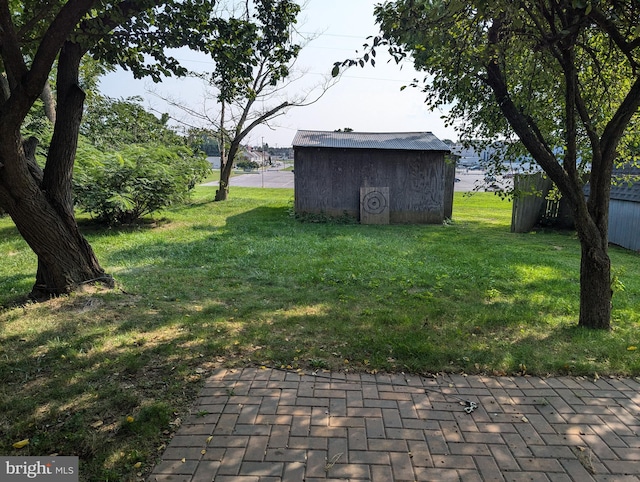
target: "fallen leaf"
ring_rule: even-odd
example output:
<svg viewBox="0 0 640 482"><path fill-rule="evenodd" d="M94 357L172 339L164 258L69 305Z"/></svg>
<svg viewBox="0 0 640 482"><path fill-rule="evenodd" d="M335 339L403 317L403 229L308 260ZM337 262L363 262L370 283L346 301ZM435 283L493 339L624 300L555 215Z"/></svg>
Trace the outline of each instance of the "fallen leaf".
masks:
<svg viewBox="0 0 640 482"><path fill-rule="evenodd" d="M23 448L28 445L29 445L29 439L25 439L12 444L13 448L19 449Z"/></svg>
<svg viewBox="0 0 640 482"><path fill-rule="evenodd" d="M627 351L633 351L637 350L637 346L628 346L627 349Z"/></svg>
<svg viewBox="0 0 640 482"><path fill-rule="evenodd" d="M131 416L127 416L126 421L129 423L133 423L135 419Z"/></svg>
<svg viewBox="0 0 640 482"><path fill-rule="evenodd" d="M142 463L140 462L138 462L132 467L136 468L136 469L141 467L142 465Z"/></svg>

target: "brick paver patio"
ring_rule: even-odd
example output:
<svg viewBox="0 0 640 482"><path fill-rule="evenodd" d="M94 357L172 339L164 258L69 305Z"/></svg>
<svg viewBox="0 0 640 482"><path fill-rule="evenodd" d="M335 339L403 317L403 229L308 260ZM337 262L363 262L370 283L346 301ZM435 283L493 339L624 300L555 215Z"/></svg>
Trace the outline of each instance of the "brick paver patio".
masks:
<svg viewBox="0 0 640 482"><path fill-rule="evenodd" d="M148 480L152 482L181 481L249 482L354 481L640 481L640 384L637 379L611 378L594 380L583 378L492 377L447 375L430 378L408 375L322 373L302 374L271 369L218 369L206 383L193 413L172 439ZM469 405L455 397L477 403L479 407L468 414Z"/></svg>

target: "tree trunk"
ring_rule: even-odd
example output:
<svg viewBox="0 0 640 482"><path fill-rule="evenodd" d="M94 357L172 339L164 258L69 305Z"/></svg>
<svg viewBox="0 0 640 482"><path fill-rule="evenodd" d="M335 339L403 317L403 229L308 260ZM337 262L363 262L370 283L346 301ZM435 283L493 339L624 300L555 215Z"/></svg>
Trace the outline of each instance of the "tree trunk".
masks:
<svg viewBox="0 0 640 482"><path fill-rule="evenodd" d="M215 201L225 201L228 197L230 178L237 153L239 149L239 140L235 139L231 143L225 160L221 162L220 175L219 188L216 192Z"/></svg>
<svg viewBox="0 0 640 482"><path fill-rule="evenodd" d="M216 191L216 195L215 196L214 201L223 201L227 200L228 196L229 189L228 186L228 181L223 180L221 174L221 178L219 182L219 187Z"/></svg>
<svg viewBox="0 0 640 482"><path fill-rule="evenodd" d="M113 287L113 280L100 266L92 248L80 232L74 214L72 192L72 176L84 99L84 94L78 84L79 62L83 53L77 46L68 43L60 54L58 74L58 103L59 109L45 169L43 173L28 168L35 163L35 159L30 159L34 151L29 142L23 144L18 131L0 133L0 157L8 160L0 178L0 203L12 218L17 228L38 258L36 281L30 296L39 300L70 292L85 283L97 281Z"/></svg>
<svg viewBox="0 0 640 482"><path fill-rule="evenodd" d="M229 191L229 185L232 168L232 161L230 160L225 163L226 164L221 164L219 186L218 190L216 192L215 201L222 201L227 200Z"/></svg>
<svg viewBox="0 0 640 482"><path fill-rule="evenodd" d="M27 164L25 160L17 164L22 168L17 176L13 169L6 169L0 179L0 203L11 217L20 233L38 257L38 272L35 284L30 295L33 299L40 300L71 292L83 283L99 280L109 286L113 286L113 279L102 270L90 246L80 233L75 222L71 223L67 213L61 214L38 184L37 180L26 168ZM23 156L25 152L20 149L18 155ZM17 166L15 162L10 166Z"/></svg>
<svg viewBox="0 0 640 482"><path fill-rule="evenodd" d="M218 141L221 161L219 187L216 193L214 201L225 201L228 197L230 172L227 168L227 159L228 159L226 147L226 139L224 127L225 123L226 103L223 99L221 102L221 109L220 122L219 137Z"/></svg>
<svg viewBox="0 0 640 482"><path fill-rule="evenodd" d="M581 244L580 297L580 311L579 326L597 329L611 329L610 321L612 305L611 264L608 252L608 240L609 212L612 170L614 161L603 157L602 152L594 149L592 170L590 178L590 191L588 200L581 198L583 205L576 214L576 226Z"/></svg>
<svg viewBox="0 0 640 482"><path fill-rule="evenodd" d="M43 103L46 117L48 118L50 122L55 123L56 119L56 107L54 95L49 82L46 82L45 86L41 95L41 99Z"/></svg>
<svg viewBox="0 0 640 482"><path fill-rule="evenodd" d="M90 282L100 282L112 288L114 281L101 268L90 245L80 233L75 223L70 225L68 216L60 214L39 188L27 202L16 203L10 214L22 236L37 255L38 263L36 282L30 294L31 299L41 300L71 292L81 285Z"/></svg>
<svg viewBox="0 0 640 482"><path fill-rule="evenodd" d="M580 279L580 309L579 326L597 329L610 329L612 290L611 286L610 261L607 251L600 246L590 244L582 240L582 249Z"/></svg>
<svg viewBox="0 0 640 482"><path fill-rule="evenodd" d="M612 163L612 157L603 157L602 152L593 145L593 158L591 178L591 191L589 203L585 201L582 182L575 167L576 158L575 145L576 126L574 120L575 110L573 104L577 97L570 82L576 69L571 65L564 70L568 73L568 89L565 95L568 123L564 126L567 133L567 161L568 170L565 170L541 136L532 119L524 115L514 103L509 94L506 78L497 61L492 60L486 64L487 76L487 84L491 87L502 112L516 134L532 156L557 186L572 206L576 228L578 232L582 250L580 282L580 305L579 326L597 329L610 329L611 302L612 296L610 274L610 262L608 254L608 213ZM489 30L488 37L491 45L498 43L501 22L497 20ZM617 131L611 132L609 136L620 136L624 129L620 126Z"/></svg>

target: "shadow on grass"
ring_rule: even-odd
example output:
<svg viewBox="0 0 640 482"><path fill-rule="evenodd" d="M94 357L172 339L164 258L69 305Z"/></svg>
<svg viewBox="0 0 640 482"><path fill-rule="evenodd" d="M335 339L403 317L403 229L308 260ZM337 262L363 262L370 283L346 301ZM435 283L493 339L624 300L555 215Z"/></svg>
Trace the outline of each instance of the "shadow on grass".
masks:
<svg viewBox="0 0 640 482"><path fill-rule="evenodd" d="M0 378L2 382L0 410L0 452L9 455L43 455L54 453L80 456L82 473L89 480L127 480L134 478L135 464L146 459L159 443L159 437L176 426L170 424L179 414L174 412L198 393L200 376L195 369L203 364L201 346L207 342L193 340L189 332L172 328L176 321L174 317L159 318L156 314L130 310L139 322L138 329L124 327L127 323L127 314L100 303L93 306L100 297L77 296L57 313L44 315L35 328L10 335L2 328L3 356L0 365ZM11 449L11 443L29 438L29 445L21 450ZM47 311L44 305L28 309ZM67 306L75 302L87 303L76 306ZM214 355L209 348L207 356Z"/></svg>
<svg viewBox="0 0 640 482"><path fill-rule="evenodd" d="M28 302L28 295L35 280L35 275L30 273L22 273L9 276L0 276L0 292L3 292L0 296L0 311L23 305Z"/></svg>
<svg viewBox="0 0 640 482"><path fill-rule="evenodd" d="M190 315L192 321L211 322L232 342L242 347L250 343L261 347L251 361L280 363L290 351L286 346L299 326L307 327L297 361L316 359L323 354L313 348L321 337L328 340L327 364L335 366L342 356L370 360L366 365L384 369L404 369L408 366L428 371L447 369L518 371L520 356L503 356L508 347L520 344L530 330L543 331L546 337L527 342L543 347L554 333L576 322L577 312L579 250L576 244L566 247L562 260L544 243L533 246L542 253L533 256L531 237L514 236L494 227L483 230L483 243L466 233L469 223L458 226L372 226L323 224L301 224L290 218L286 209L261 207L228 218L224 226L199 225L191 229L210 234L192 242L156 242L111 254L110 261L117 264L123 260L152 259L120 273L128 291L145 292L162 300L185 300L205 306L205 314ZM470 350L479 339L476 361L465 361L459 354ZM529 363L530 370L548 370L542 358L537 363ZM164 277L169 292L158 291L156 280ZM411 361L390 352L403 346ZM556 236L555 241L573 243L568 237ZM501 347L494 352L485 348L493 343ZM336 349L347 339L349 349ZM545 273L536 279L530 276L534 272ZM234 326L233 337L227 327Z"/></svg>
<svg viewBox="0 0 640 482"><path fill-rule="evenodd" d="M0 328L3 341L0 351L0 429L1 451L7 454L40 455L54 452L82 457L82 471L94 480L126 480L135 476L138 461L148 465L163 440L187 414L182 412L198 391L201 379L216 366L266 365L287 368L319 368L372 371L451 372L501 374L526 373L605 373L635 366L627 362L629 337L637 335L638 314L612 335L575 329L579 250L576 241L561 235L528 236L512 235L502 226L483 227L481 222L467 221L447 226L373 226L300 223L291 218L286 207L261 207L228 217L220 224L199 221L156 237L131 235L125 248L107 245L109 233L91 233L92 238L105 244L99 258L131 295L115 292L80 294L27 308L22 316L5 316ZM19 452L10 448L13 442L28 438L31 445Z"/></svg>

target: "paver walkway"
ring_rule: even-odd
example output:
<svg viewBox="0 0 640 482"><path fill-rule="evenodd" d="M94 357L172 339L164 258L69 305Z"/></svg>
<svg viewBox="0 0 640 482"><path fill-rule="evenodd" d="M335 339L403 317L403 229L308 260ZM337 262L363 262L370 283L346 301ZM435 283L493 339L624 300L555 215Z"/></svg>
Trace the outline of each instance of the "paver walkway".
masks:
<svg viewBox="0 0 640 482"><path fill-rule="evenodd" d="M609 379L463 376L447 375L430 378L406 375L324 373L302 374L271 369L248 368L235 370L219 369L209 378L193 412L173 438L148 480L154 482L177 481L254 482L342 480L383 482L394 481L640 481L640 384L637 379ZM467 414L469 405L454 397L478 403L478 408Z"/></svg>

